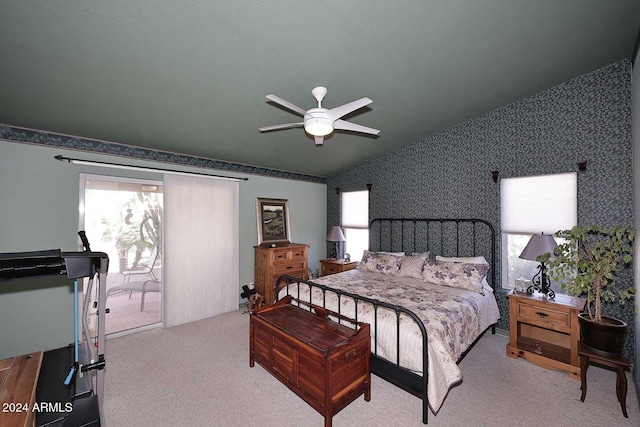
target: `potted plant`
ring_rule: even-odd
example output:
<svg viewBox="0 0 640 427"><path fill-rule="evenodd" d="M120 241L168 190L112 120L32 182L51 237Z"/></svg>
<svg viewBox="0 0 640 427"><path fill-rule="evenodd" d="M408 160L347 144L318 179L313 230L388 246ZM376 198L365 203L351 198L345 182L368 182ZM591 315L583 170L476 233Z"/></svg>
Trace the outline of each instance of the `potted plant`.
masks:
<svg viewBox="0 0 640 427"><path fill-rule="evenodd" d="M555 235L567 240L555 248L553 252L539 256L537 260L546 264L549 269L549 277L556 281L561 281L561 287L572 296L587 296L587 311L579 315L583 343L598 351L612 355L622 354L627 326L626 322L602 315L602 300L609 302L617 301L622 304L633 299L635 290L633 285L621 285L617 280L620 267L632 263L633 241L636 235L636 230L629 226L616 226L612 228L602 228L598 226L576 226L571 229L558 231Z"/></svg>

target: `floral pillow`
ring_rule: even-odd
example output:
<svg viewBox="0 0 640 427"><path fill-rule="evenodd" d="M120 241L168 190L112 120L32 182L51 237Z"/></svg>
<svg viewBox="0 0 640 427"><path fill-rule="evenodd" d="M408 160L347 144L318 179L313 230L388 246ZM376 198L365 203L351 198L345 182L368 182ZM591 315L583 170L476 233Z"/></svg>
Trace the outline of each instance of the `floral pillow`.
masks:
<svg viewBox="0 0 640 427"><path fill-rule="evenodd" d="M482 264L490 265L486 259L482 256L466 257L449 257L437 256L434 258L438 261L453 262L459 263ZM489 284L487 280L486 275L482 282L484 289L490 292L494 292L493 288Z"/></svg>
<svg viewBox="0 0 640 427"><path fill-rule="evenodd" d="M400 266L402 256L372 252L365 250L362 259L359 264L358 269L362 271L376 272L384 274L396 274Z"/></svg>
<svg viewBox="0 0 640 427"><path fill-rule="evenodd" d="M445 286L470 290L484 295L483 288L483 281L491 267L487 264L475 264L446 262L427 259L424 265L422 279L427 282Z"/></svg>
<svg viewBox="0 0 640 427"><path fill-rule="evenodd" d="M410 277L418 279L422 279L423 271L423 267L425 263L425 258L421 256L402 256L400 262L401 262L400 267L396 275L400 277Z"/></svg>

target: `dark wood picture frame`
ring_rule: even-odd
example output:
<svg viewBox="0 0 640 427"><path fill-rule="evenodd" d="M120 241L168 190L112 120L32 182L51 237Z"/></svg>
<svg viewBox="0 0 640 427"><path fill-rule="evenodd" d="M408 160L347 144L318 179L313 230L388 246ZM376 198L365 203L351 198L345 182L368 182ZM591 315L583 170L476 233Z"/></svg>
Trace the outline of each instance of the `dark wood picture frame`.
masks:
<svg viewBox="0 0 640 427"><path fill-rule="evenodd" d="M277 243L291 243L288 199L257 198L256 202L257 214L258 245Z"/></svg>

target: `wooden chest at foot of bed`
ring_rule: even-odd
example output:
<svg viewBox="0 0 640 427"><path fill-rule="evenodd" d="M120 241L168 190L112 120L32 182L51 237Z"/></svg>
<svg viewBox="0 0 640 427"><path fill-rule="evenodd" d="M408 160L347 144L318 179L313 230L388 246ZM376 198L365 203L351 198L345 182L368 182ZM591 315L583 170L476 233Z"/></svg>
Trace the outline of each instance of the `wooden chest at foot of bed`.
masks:
<svg viewBox="0 0 640 427"><path fill-rule="evenodd" d="M250 320L250 366L257 362L321 414L325 417L325 427L331 427L332 417L363 393L366 401L370 401L371 387L370 360L370 339L369 324L357 323L357 330L346 326L356 324L354 321L325 309L313 305L314 313L291 304L294 298L288 296L274 305L260 309L252 314ZM341 319L342 324L329 320L328 315Z"/></svg>

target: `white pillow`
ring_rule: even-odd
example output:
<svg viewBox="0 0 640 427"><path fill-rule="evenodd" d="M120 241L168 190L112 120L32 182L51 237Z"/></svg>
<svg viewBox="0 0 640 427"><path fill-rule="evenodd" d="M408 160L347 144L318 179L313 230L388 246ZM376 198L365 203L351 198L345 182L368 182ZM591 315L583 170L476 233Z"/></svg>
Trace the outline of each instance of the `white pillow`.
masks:
<svg viewBox="0 0 640 427"><path fill-rule="evenodd" d="M405 256L405 252L389 252L382 251L378 252L369 252L372 254L378 253L379 254L383 254L397 256Z"/></svg>
<svg viewBox="0 0 640 427"><path fill-rule="evenodd" d="M427 252L414 252L410 255L415 256L416 256L420 257L424 259L429 258L430 254L430 251L425 251Z"/></svg>
<svg viewBox="0 0 640 427"><path fill-rule="evenodd" d="M437 256L434 258L438 261L453 262L459 263L480 264L485 264L490 265L487 261L483 256L469 257L449 257Z"/></svg>

